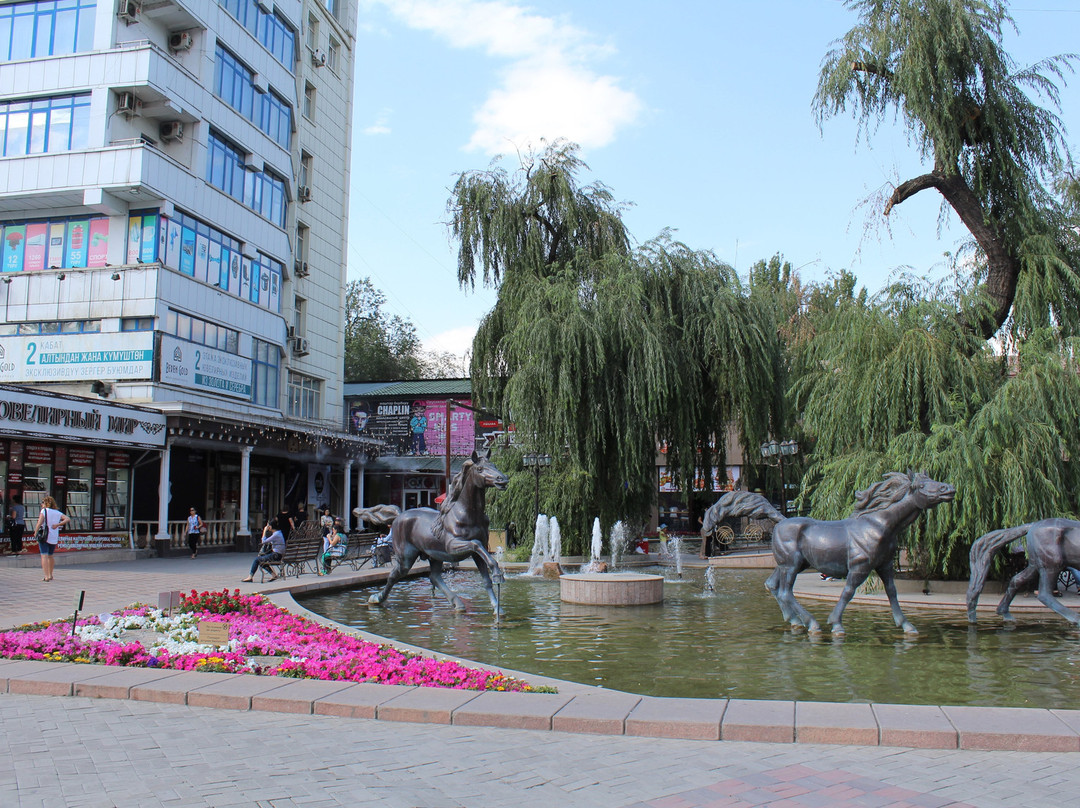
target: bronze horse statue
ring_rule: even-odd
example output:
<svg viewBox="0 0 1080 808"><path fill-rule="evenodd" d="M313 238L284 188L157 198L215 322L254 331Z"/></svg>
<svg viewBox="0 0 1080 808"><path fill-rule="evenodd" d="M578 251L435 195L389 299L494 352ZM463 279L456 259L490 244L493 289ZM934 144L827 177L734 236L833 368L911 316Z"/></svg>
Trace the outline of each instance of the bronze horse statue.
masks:
<svg viewBox="0 0 1080 808"><path fill-rule="evenodd" d="M874 570L880 576L889 599L894 622L908 634L917 634L917 630L903 615L896 593L893 562L897 550L899 533L915 521L922 512L955 498L955 487L933 480L926 474L892 472L866 490L857 493L855 510L846 520L826 521L802 517L786 518L761 495L738 491L726 494L706 512L702 527L703 536L715 530L723 519L733 517L767 518L775 522L772 535L772 549L776 566L765 585L777 601L784 617L793 627L804 626L811 635L822 631L814 617L795 599L793 591L796 575L811 567L830 577L847 578L841 597L828 618L833 636L843 636L842 616L855 591Z"/></svg>
<svg viewBox="0 0 1080 808"><path fill-rule="evenodd" d="M1065 567L1074 568L1080 565L1080 522L1066 519L1054 518L990 532L975 540L969 552L971 573L967 593L968 621L975 624L978 599L985 585L991 561L996 551L1011 542L1026 536L1027 567L1012 577L996 610L1005 621L1015 620L1009 611L1011 603L1019 591L1031 588L1038 579L1038 600L1046 606L1074 624L1080 625L1080 614L1064 605L1052 594L1059 575Z"/></svg>
<svg viewBox="0 0 1080 808"><path fill-rule="evenodd" d="M392 520L392 567L383 589L369 598L369 604L378 605L384 601L395 584L407 574L419 557L429 561L429 579L458 610L465 610L465 601L447 585L442 576L444 562L457 562L470 557L474 560L494 609L499 612L499 603L493 588L493 581L500 584L504 579L501 569L488 548L489 520L485 512L486 489L490 488L505 489L509 479L489 461L489 453L481 455L474 452L451 482L447 495L437 510L430 508L416 508L407 510L394 517L389 509L381 516ZM357 514L363 518L366 512L358 509Z"/></svg>

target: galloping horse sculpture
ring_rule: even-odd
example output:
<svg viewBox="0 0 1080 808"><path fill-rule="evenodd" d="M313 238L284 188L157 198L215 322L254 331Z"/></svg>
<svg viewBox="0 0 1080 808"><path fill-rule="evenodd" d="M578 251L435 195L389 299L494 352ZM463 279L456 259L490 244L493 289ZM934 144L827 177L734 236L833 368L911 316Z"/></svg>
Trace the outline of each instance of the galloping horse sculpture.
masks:
<svg viewBox="0 0 1080 808"><path fill-rule="evenodd" d="M1080 522L1059 518L1045 520L990 532L976 540L969 551L971 573L967 594L968 621L975 624L978 599L985 585L990 563L996 551L1007 544L1026 535L1027 567L1012 577L996 610L1006 621L1015 620L1010 612L1010 605L1018 592L1030 588L1038 578L1038 600L1071 622L1080 625L1080 614L1062 604L1052 593L1059 575L1064 568L1080 566Z"/></svg>
<svg viewBox="0 0 1080 808"><path fill-rule="evenodd" d="M395 584L406 575L418 558L426 559L430 564L429 578L458 610L465 610L465 603L457 593L450 589L442 577L443 563L460 561L470 557L474 559L493 607L498 612L499 606L492 582L501 583L504 579L500 567L488 548L489 520L485 512L486 489L506 489L508 478L489 461L489 454L480 455L474 452L451 482L447 496L438 509L426 508L408 509L395 518L389 510L379 514L384 520L392 522L393 546L393 564L386 583L382 590L369 598L369 603L377 605L384 601ZM364 510L356 510L357 516L365 517Z"/></svg>
<svg viewBox="0 0 1080 808"><path fill-rule="evenodd" d="M826 521L802 517L786 518L759 494L731 491L706 511L702 528L703 536L714 530L727 517L767 518L775 522L772 537L772 547L776 568L765 584L778 602L784 618L794 627L803 626L813 635L822 631L814 617L794 598L793 589L796 576L809 567L831 577L846 577L846 584L839 600L828 618L833 635L843 635L842 615L857 589L874 570L880 576L889 599L895 624L909 634L919 633L904 616L897 599L893 563L900 532L915 521L922 512L954 498L956 489L951 485L935 481L925 474L892 472L866 490L856 494L856 506L852 516L844 520Z"/></svg>

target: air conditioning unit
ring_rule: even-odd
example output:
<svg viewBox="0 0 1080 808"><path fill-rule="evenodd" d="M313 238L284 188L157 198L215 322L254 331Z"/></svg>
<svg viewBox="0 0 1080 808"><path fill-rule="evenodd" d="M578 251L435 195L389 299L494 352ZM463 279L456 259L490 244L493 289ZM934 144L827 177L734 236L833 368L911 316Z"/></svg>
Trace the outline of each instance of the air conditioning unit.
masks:
<svg viewBox="0 0 1080 808"><path fill-rule="evenodd" d="M120 0L118 7L117 17L129 25L136 23L141 12L141 4L135 0Z"/></svg>
<svg viewBox="0 0 1080 808"><path fill-rule="evenodd" d="M297 275L301 277L305 277L310 274L308 262L301 262L297 269Z"/></svg>
<svg viewBox="0 0 1080 808"><path fill-rule="evenodd" d="M321 49L315 49L312 53L312 62L314 66L319 67L326 65L327 59L325 52Z"/></svg>
<svg viewBox="0 0 1080 808"><path fill-rule="evenodd" d="M177 53L190 50L193 45L193 38L191 34L186 32L175 32L169 35L169 48L173 53Z"/></svg>
<svg viewBox="0 0 1080 808"><path fill-rule="evenodd" d="M311 200L312 196L311 188L308 186L298 186L298 197L299 201L303 202L307 202Z"/></svg>
<svg viewBox="0 0 1080 808"><path fill-rule="evenodd" d="M296 330L294 325L287 325L287 338L290 340L294 339L296 335Z"/></svg>
<svg viewBox="0 0 1080 808"><path fill-rule="evenodd" d="M160 131L160 136L163 141L170 142L182 141L184 134L184 126L182 121L169 121L161 124Z"/></svg>
<svg viewBox="0 0 1080 808"><path fill-rule="evenodd" d="M303 356L309 354L309 342L307 338L303 337L294 337L292 344L294 355Z"/></svg>
<svg viewBox="0 0 1080 808"><path fill-rule="evenodd" d="M121 114L129 118L140 115L142 107L142 103L133 92L122 92L118 94L117 113Z"/></svg>

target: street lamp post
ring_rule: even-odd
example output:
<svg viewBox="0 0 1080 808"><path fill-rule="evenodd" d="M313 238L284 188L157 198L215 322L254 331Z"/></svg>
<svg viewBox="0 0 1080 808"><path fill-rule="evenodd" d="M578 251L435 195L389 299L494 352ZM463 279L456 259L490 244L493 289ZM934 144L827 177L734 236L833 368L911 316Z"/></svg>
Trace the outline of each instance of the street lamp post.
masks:
<svg viewBox="0 0 1080 808"><path fill-rule="evenodd" d="M534 524L539 515L539 482L541 469L550 466L552 462L552 458L550 455L537 453L528 453L522 456L523 465L527 468L533 467L535 475Z"/></svg>
<svg viewBox="0 0 1080 808"><path fill-rule="evenodd" d="M784 470L784 458L796 456L799 451L799 444L794 440L785 440L778 443L774 438L761 444L760 451L766 465L778 467L781 481L781 510L784 516L787 517L787 497Z"/></svg>

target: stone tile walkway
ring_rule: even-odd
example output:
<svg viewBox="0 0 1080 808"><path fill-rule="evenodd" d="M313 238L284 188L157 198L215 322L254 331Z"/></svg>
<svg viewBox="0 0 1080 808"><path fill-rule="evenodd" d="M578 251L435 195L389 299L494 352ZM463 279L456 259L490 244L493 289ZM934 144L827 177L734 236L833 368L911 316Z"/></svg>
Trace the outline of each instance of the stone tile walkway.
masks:
<svg viewBox="0 0 1080 808"><path fill-rule="evenodd" d="M1018 710L657 699L570 686L555 696L442 691L43 663L2 662L0 669L0 805L139 806L169 805L364 806L622 806L670 808L705 806L1001 806L1070 804L1077 793L1080 713ZM249 558L225 556L59 566L53 583L42 583L36 570L0 567L0 626L69 615L75 592L86 590L85 612L96 613L138 601L155 602L158 591L231 588L253 591L275 588L241 584ZM303 578L304 585L346 582L337 572L332 580ZM948 746L953 748L914 749L917 742ZM991 751L1011 738L1013 751ZM275 601L292 601L279 585Z"/></svg>

